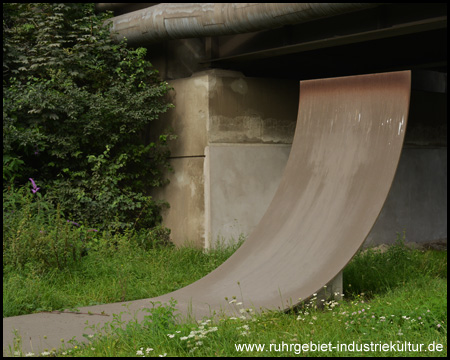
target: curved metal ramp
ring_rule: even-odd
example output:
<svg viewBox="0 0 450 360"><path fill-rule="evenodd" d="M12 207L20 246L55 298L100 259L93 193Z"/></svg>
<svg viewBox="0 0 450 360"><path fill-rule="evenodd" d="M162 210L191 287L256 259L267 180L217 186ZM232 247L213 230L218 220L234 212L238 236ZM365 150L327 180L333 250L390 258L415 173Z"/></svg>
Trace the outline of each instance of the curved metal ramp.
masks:
<svg viewBox="0 0 450 360"><path fill-rule="evenodd" d="M167 302L172 298L176 299L181 313L189 313L198 318L210 315L212 311L230 313L233 309L225 298L235 297L244 307L282 309L309 297L320 289L342 270L362 244L379 215L392 183L402 148L409 106L411 76L409 71L305 81L300 82L300 100L296 131L289 159L279 187L268 209L256 229L236 253L210 274L187 287L156 298L81 308L80 312L117 314L126 310L121 306L126 303L131 311L151 307L149 301ZM82 341L86 319L92 324L110 322L113 317L79 314L57 314L41 313L3 319L3 348L12 342L11 329L17 328L24 338L24 351L28 351L30 337L36 351L39 346L50 348L59 346L61 338L70 339L75 336Z"/></svg>

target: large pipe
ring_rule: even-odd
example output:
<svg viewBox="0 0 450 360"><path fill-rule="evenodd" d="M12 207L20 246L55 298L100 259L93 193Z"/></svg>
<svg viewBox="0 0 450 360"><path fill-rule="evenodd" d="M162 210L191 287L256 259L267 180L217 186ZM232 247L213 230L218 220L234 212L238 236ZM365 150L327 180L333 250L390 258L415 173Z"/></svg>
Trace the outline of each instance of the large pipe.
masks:
<svg viewBox="0 0 450 360"><path fill-rule="evenodd" d="M364 9L380 5L371 3L236 3L162 3L160 4L112 18L112 34L118 41L126 37L129 44L151 43L171 39L175 39L227 35L250 32L279 27L285 25L296 24L316 19Z"/></svg>

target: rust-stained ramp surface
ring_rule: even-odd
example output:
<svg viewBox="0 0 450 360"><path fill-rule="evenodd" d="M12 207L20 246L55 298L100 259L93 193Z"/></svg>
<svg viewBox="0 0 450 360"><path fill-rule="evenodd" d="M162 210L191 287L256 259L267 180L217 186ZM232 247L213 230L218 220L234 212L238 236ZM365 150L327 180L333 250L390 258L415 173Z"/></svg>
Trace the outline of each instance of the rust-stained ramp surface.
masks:
<svg viewBox="0 0 450 360"><path fill-rule="evenodd" d="M362 244L379 215L392 183L401 152L408 114L410 93L410 71L304 81L300 83L300 100L298 117L294 141L281 183L266 213L255 230L237 252L213 272L189 286L156 298L127 302L131 311L150 306L150 300L166 302L171 298L178 300L178 309L185 314L188 308L197 317L209 315L211 311L232 310L225 298L235 297L247 308L283 308L309 297L320 289L341 271ZM29 351L30 336L36 352L40 346L51 348L60 346L60 338L71 339L74 335L81 340L85 321L91 323L112 321L112 316L40 313L3 319L3 347L12 341L11 328L18 328L24 339L24 351ZM125 310L119 303L80 308L80 312L116 314Z"/></svg>

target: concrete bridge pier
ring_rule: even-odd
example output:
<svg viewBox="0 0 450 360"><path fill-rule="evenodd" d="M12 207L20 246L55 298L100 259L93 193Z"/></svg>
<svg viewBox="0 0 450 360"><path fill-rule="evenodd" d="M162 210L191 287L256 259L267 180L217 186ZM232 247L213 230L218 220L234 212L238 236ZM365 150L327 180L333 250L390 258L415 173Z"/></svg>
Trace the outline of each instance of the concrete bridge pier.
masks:
<svg viewBox="0 0 450 360"><path fill-rule="evenodd" d="M237 241L241 235L249 235L258 223L268 206L278 186L285 165L288 159L297 119L299 95L299 81L290 79L252 78L235 71L214 69L194 73L192 76L168 81L174 89L170 100L176 105L155 124L155 133L164 128L170 126L178 137L171 145L173 173L169 174L170 184L164 188L155 190L154 197L167 200L171 206L163 215L164 225L172 229L171 239L177 246L188 242L205 249L211 248L222 242ZM446 242L447 234L447 192L446 93L428 91L422 86L417 86L412 90L409 118L401 159L388 197L378 219L367 238L364 246L395 242L397 233L406 232L407 242L426 243L437 241Z"/></svg>
<svg viewBox="0 0 450 360"><path fill-rule="evenodd" d="M168 200L171 206L164 215L164 225L172 229L172 241L179 246L187 241L207 249L215 246L220 242L237 241L241 235L248 235L259 222L276 190L288 158L295 128L298 108L299 90L298 81L255 78L246 78L239 72L220 70L208 70L196 73L190 77L168 81L174 89L171 100L176 106L161 121L160 126L171 126L178 137L172 144L172 164L174 171L170 176L170 184L154 196Z"/></svg>

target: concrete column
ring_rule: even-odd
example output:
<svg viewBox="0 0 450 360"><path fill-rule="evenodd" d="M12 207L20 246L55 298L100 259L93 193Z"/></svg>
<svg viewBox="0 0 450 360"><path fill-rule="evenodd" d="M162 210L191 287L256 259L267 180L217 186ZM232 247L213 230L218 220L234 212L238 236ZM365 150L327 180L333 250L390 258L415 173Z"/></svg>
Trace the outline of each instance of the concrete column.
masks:
<svg viewBox="0 0 450 360"><path fill-rule="evenodd" d="M154 129L158 131L164 126L171 126L178 138L171 146L173 173L169 174L170 184L152 195L156 198L166 199L172 206L164 213L164 224L172 230L171 238L174 243L180 245L188 241L202 248L214 247L219 242L237 241L241 235L247 236L258 223L276 190L288 157L295 129L298 108L299 82L294 80L247 78L237 71L210 70L196 73L190 77L168 81L175 88L170 99L176 106L165 115Z"/></svg>
<svg viewBox="0 0 450 360"><path fill-rule="evenodd" d="M156 199L163 199L169 202L170 206L163 214L163 222L165 226L171 229L171 240L177 245L182 245L188 242L203 248L205 239L205 231L204 227L205 221L204 186L205 181L203 172L205 156L204 150L207 145L207 127L209 115L209 78L207 74L186 78L171 80L170 85L175 89L171 93L169 100L175 104L175 108L171 110L154 123L153 130L155 134L159 134L163 129L170 128L178 138L170 144L171 158L170 162L174 171L167 173L170 183L163 188L153 189L152 196Z"/></svg>

